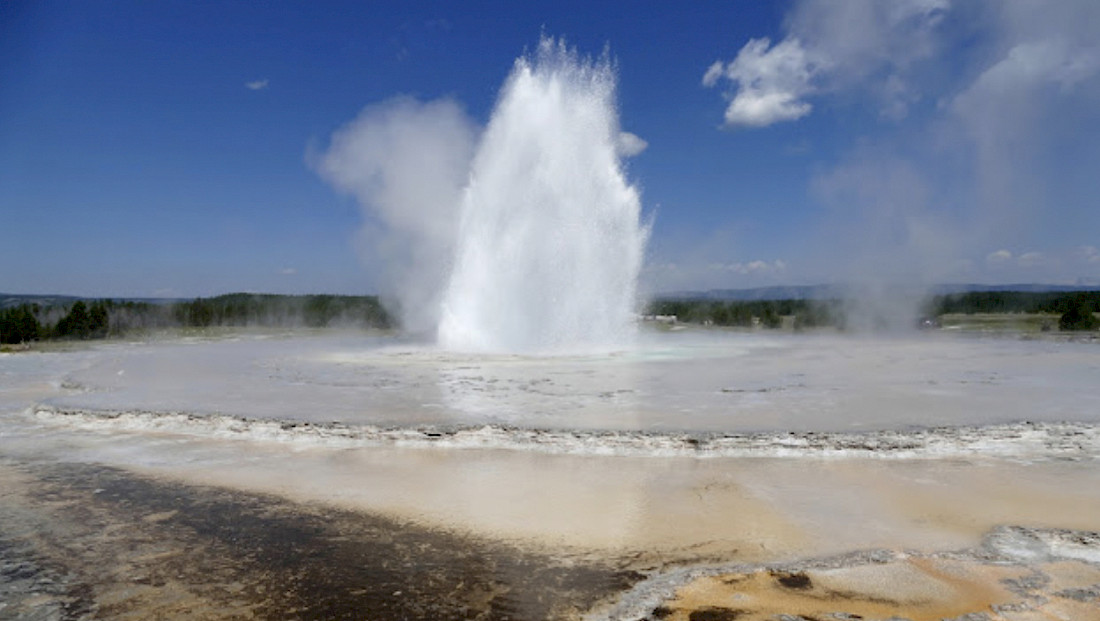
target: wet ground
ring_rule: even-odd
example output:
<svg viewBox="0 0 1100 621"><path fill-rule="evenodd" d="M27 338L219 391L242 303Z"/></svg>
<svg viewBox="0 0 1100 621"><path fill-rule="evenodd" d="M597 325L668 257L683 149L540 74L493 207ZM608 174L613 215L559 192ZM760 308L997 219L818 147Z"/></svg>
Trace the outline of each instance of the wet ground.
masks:
<svg viewBox="0 0 1100 621"><path fill-rule="evenodd" d="M466 619L640 621L886 619L987 621L1100 620L1100 366L1094 345L953 339L880 341L831 338L756 339L733 335L662 342L618 355L561 359L473 358L318 335L116 344L80 350L6 355L0 365L0 619Z"/></svg>
<svg viewBox="0 0 1100 621"><path fill-rule="evenodd" d="M533 553L504 544L453 535L366 514L295 503L275 497L157 480L98 465L8 463L0 468L0 619L373 619L442 620L449 619L522 620L571 618L603 598L622 591L642 577L619 564Z"/></svg>
<svg viewBox="0 0 1100 621"><path fill-rule="evenodd" d="M998 526L975 548L935 553L881 549L770 564L656 563L642 555L562 553L437 530L372 514L219 487L189 484L98 465L7 460L0 464L0 619L255 619L502 620L583 619L702 621L820 621L825 619L993 621L1100 620L1100 532Z"/></svg>

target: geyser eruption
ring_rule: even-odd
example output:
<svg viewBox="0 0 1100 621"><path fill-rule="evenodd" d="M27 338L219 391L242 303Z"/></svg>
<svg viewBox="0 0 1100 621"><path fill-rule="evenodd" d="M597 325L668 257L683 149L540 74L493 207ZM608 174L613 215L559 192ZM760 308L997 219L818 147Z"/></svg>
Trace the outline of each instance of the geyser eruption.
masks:
<svg viewBox="0 0 1100 621"><path fill-rule="evenodd" d="M632 330L636 288L647 232L640 222L640 193L626 181L621 162L620 132L614 99L616 82L613 68L606 54L598 60L583 59L561 42L543 38L534 59L518 58L506 83L473 160L468 184L462 194L453 268L444 294L438 336L443 348L470 351L559 351L614 346L627 340Z"/></svg>
<svg viewBox="0 0 1100 621"><path fill-rule="evenodd" d="M637 278L648 231L639 224L640 197L624 176L621 159L645 149L644 140L620 130L614 102L616 79L608 56L587 60L554 39L543 38L534 57L517 59L485 130L479 131L456 102L444 99L424 103L405 96L365 107L358 117L335 132L326 151L307 156L318 173L340 190L355 195L363 209L364 223L359 248L383 297L409 332L436 334L441 345L454 350L541 352L613 347L627 340L632 330Z"/></svg>

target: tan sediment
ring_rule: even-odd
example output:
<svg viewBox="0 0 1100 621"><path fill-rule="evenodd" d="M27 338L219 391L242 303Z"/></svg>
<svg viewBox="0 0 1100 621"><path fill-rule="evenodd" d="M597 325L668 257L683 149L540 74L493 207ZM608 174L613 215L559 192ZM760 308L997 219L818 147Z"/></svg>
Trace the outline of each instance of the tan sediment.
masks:
<svg viewBox="0 0 1100 621"><path fill-rule="evenodd" d="M853 459L819 460L770 460L745 471L752 475L741 479L746 487L768 500L773 509L806 531L815 543L803 551L807 556L842 553L849 550L875 548L941 551L972 547L993 527L1009 524L1080 530L1100 530L1100 469L1085 467L1080 462L1039 461L1025 462L976 455L972 458L893 460Z"/></svg>
<svg viewBox="0 0 1100 621"><path fill-rule="evenodd" d="M157 455L164 465L146 465L137 470L181 480L277 494L302 502L314 502L389 515L431 527L539 546L590 549L599 553L639 552L651 564L690 562L764 562L821 556L871 548L943 551L976 546L989 529L1005 524L1100 531L1100 469L1051 461L1022 463L993 458L916 460L737 458L711 459L560 455L508 450L449 450L380 447L358 450L298 450L274 444L196 442L197 459L186 442L174 444Z"/></svg>
<svg viewBox="0 0 1100 621"><path fill-rule="evenodd" d="M431 527L522 543L528 546L593 550L596 554L636 554L641 564L658 566L681 561L738 559L753 562L792 555L812 544L804 530L736 480L736 467L696 460L554 455L498 450L450 451L395 449L373 449L369 451L348 451L336 457L319 453L315 462L305 452L294 455L297 468L272 474L270 461L244 461L231 469L177 469L168 474L174 478L282 495L300 502L319 502L347 509L377 512Z"/></svg>
<svg viewBox="0 0 1100 621"><path fill-rule="evenodd" d="M917 524L954 532L970 534L987 530L992 524L1024 524L1071 529L1094 530L1100 528L1100 469L1083 467L1078 463L1062 463L1026 464L1004 460L992 460L976 464L950 464L941 470L939 479L905 482L893 476L878 489L893 511L907 516Z"/></svg>
<svg viewBox="0 0 1100 621"><path fill-rule="evenodd" d="M898 617L914 621L937 621L981 613L990 621L1029 621L1035 619L1100 619L1100 600L1080 601L1063 595L1064 590L1100 584L1100 568L1077 562L1057 562L1024 567L965 560L916 557L886 563L789 573L765 570L701 577L678 589L674 597L658 606L650 616L671 621L698 619L757 621L791 618L800 620L847 619L877 620ZM1029 589L1010 589L1014 582L1034 585ZM1045 579L1034 580L1038 571Z"/></svg>

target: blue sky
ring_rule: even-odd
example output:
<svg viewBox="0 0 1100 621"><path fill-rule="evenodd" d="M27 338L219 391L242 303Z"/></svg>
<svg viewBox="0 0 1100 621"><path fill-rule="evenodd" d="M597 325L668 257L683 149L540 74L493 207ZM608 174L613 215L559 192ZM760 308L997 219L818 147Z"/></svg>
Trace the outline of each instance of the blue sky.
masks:
<svg viewBox="0 0 1100 621"><path fill-rule="evenodd" d="M317 174L309 159L363 109L402 96L421 102L448 101L483 126L516 58L536 47L542 34L563 38L585 55L599 55L607 47L617 66L620 123L648 146L624 163L654 224L641 281L647 291L858 281L1100 283L1100 3L1088 0L1036 3L1011 0L804 0L792 2L605 3L443 2L6 2L0 8L0 291L110 296L199 296L235 291L364 293L377 291L380 269L362 249L364 209Z"/></svg>

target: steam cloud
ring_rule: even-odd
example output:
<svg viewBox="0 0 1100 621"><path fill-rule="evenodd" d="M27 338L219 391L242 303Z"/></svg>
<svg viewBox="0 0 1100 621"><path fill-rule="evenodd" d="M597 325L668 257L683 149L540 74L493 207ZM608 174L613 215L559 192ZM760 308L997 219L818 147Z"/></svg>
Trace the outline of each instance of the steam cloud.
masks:
<svg viewBox="0 0 1100 621"><path fill-rule="evenodd" d="M334 133L329 149L312 163L319 173L336 187L355 196L362 208L364 224L359 236L360 250L369 269L381 277L379 285L388 306L399 314L407 331L422 332L433 330L439 319L440 296L448 276L454 251L461 191L466 184L478 129L456 102L446 99L423 103L405 96L366 107L357 118Z"/></svg>

